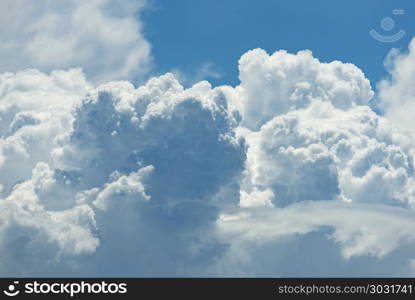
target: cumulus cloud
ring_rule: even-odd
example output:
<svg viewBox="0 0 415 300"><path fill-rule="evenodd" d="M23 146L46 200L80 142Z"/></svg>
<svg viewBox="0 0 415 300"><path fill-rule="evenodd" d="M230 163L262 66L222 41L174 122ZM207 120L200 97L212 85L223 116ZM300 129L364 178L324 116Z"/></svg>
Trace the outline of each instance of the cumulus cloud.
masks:
<svg viewBox="0 0 415 300"><path fill-rule="evenodd" d="M306 50L293 55L281 50L271 55L257 48L243 55L239 63L241 83L235 87L227 86L213 87L205 80L185 89L172 73L157 77L138 87L127 81L114 81L96 86L88 82L80 69L53 71L49 75L33 69L0 75L0 204L3 212L0 217L0 275L137 276L218 275L271 276L320 275L403 275L412 273L414 239L415 175L413 162L415 150L413 137L395 127L393 120L375 113L368 105L374 94L368 81L356 66L339 62L322 63ZM395 58L394 71L398 75L399 62L406 55ZM393 90L396 80L382 85ZM100 7L111 2L98 1L91 4ZM116 16L122 16L126 12L120 8Z"/></svg>
<svg viewBox="0 0 415 300"><path fill-rule="evenodd" d="M46 215L58 216L62 227L71 226L70 221L86 219L82 215L87 210L93 229L84 225L84 234L68 233L76 241L60 242L55 247L48 265L74 272L81 265L75 262L70 267L59 265L60 252L82 257L92 252L93 256L81 267L84 274L115 274L119 275L160 274L189 274L189 270L209 263L225 247L216 241L212 230L219 213L219 207L209 200L223 185L231 181L242 170L245 159L245 145L243 139L236 137L235 129L238 125L238 115L227 110L227 102L222 92L211 88L209 83L201 82L185 90L171 73L154 79L137 89L130 82L111 82L92 89L77 69L73 71L53 73L49 76L36 71L25 71L29 82L37 76L45 81L45 90L49 97L44 106L32 107L37 98L27 98L21 91L37 95L37 88L23 88L16 84L17 93L11 87L4 96L4 115L15 115L4 119L4 126L8 131L1 141L6 151L17 140L24 159L15 160L16 151L3 152L3 169L16 169L11 177L2 179L5 202L24 187L27 193L18 193L23 202L29 201ZM71 92L72 85L54 81L59 74L66 80L72 75L78 83L76 90ZM59 234L54 224L50 222L51 232L41 233L44 239L51 241ZM41 227L32 225L34 233L21 233L31 244ZM11 108L5 104L14 97L20 105ZM23 74L10 74L12 83ZM36 214L29 212L28 217L36 223ZM86 251L77 242L92 245ZM33 260L39 261L42 257L34 256ZM3 270L3 274L10 272L10 268Z"/></svg>
<svg viewBox="0 0 415 300"><path fill-rule="evenodd" d="M70 129L73 118L71 112L73 105L81 100L91 86L86 81L83 73L78 68L67 71L53 71L49 76L36 70L27 70L14 73L4 73L0 75L0 130L1 134L0 145L0 181L3 187L3 193L7 193L16 182L30 178L33 169L38 162L52 163L50 156L50 152L59 136Z"/></svg>
<svg viewBox="0 0 415 300"><path fill-rule="evenodd" d="M229 250L212 270L220 274L248 276L308 276L381 275L385 276L411 274L407 267L413 257L410 251L414 244L414 237L411 233L415 195L414 190L414 140L383 117L378 115L363 103L343 107L321 98L314 98L304 107L277 114L258 128L238 128L238 136L244 137L248 146L245 168L242 174L240 188L240 210L222 214L217 223L218 234L224 240L229 241ZM292 81L290 89L297 84L297 76L283 83ZM391 267L391 261L399 262L401 268Z"/></svg>
<svg viewBox="0 0 415 300"><path fill-rule="evenodd" d="M267 123L258 132L241 131L241 135L245 136L249 146L244 180L242 188L247 194L257 190L273 192L271 198L276 206L284 206L298 201L311 200L329 200L340 199L358 202L387 203L394 205L413 206L415 197L413 193L414 176L413 155L414 144L412 139L395 129L384 119L377 115L366 106L358 106L346 111L334 108L330 103L316 102L306 109L298 110L276 117Z"/></svg>
<svg viewBox="0 0 415 300"><path fill-rule="evenodd" d="M54 173L46 163L38 163L33 170L32 178L21 183L16 184L10 194L0 202L1 210L1 221L0 234L2 242L0 249L1 256L0 265L2 275L39 275L43 272L53 273L53 265L58 261L62 261L62 265L66 265L71 257L94 252L99 244L99 240L96 236L96 225L93 211L89 205L73 205L69 208L64 210L47 210L43 204L52 196L58 196L64 201L68 195L64 193L59 193L52 195L47 191L59 188L59 182L53 177Z"/></svg>
<svg viewBox="0 0 415 300"><path fill-rule="evenodd" d="M244 137L248 146L247 158L240 185L240 210L222 214L217 223L218 233L223 240L229 241L229 250L217 265L215 271L222 274L273 276L301 275L316 276L372 275L411 274L407 266L413 258L411 252L415 240L411 232L415 196L414 191L414 139L395 127L393 123L372 111L367 105L373 94L362 72L354 66L340 63L323 64L314 59L309 52L301 52L296 55L279 52L269 56L260 49L244 55L240 61L241 85L234 89L224 88L234 106L241 111L243 127L238 128L238 136ZM328 76L332 82L319 86L319 79L309 85L311 92L302 97L294 97L297 86L302 85L304 77L313 65L313 74L330 74L330 64L336 65L337 70L349 70L349 77ZM252 105L259 104L256 108L249 108L247 90L259 87L252 95ZM339 85L350 88L337 95L331 87ZM267 79L279 76L275 83L266 87ZM244 80L252 80L251 88L244 87ZM391 261L399 262L400 268L391 267ZM250 71L242 77L243 68ZM251 111L260 112L256 115L250 115Z"/></svg>
<svg viewBox="0 0 415 300"><path fill-rule="evenodd" d="M389 78L383 80L378 84L379 94L379 105L383 112L386 118L404 130L410 131L415 136L415 128L412 115L415 111L415 39L413 39L410 44L407 53L402 53L395 49L392 50L386 60L385 63L389 71Z"/></svg>
<svg viewBox="0 0 415 300"><path fill-rule="evenodd" d="M217 189L234 171L242 166L244 159L242 141L237 140L232 131L238 125L236 117L227 110L227 104L223 94L219 91L213 90L208 82L201 82L186 91L170 73L158 78L153 78L145 85L137 89L127 82L114 82L99 87L93 92L76 108L73 129L62 142L62 146L53 150L52 154L62 168L77 170L81 169L84 174L83 185L94 185L104 183L113 171L130 172L140 166L153 165L155 169L155 179L159 186L151 193L157 193L162 198L169 196L188 198L200 198ZM100 169L100 175L95 171ZM232 159L222 160L227 157Z"/></svg>
<svg viewBox="0 0 415 300"><path fill-rule="evenodd" d="M101 82L114 79L123 79L144 75L148 69L150 61L150 46L144 37L142 31L142 25L135 16L140 13L146 2L145 0L135 1L104 0L84 1L80 0L60 1L41 0L36 2L25 0L7 0L0 3L0 35L2 42L0 49L0 57L2 61L0 71L17 71L28 68L36 68L45 72L49 72L55 69L82 67L92 82Z"/></svg>
<svg viewBox="0 0 415 300"><path fill-rule="evenodd" d="M256 49L247 52L239 59L239 76L241 83L234 89L229 90L229 98L232 105L241 112L243 119L242 126L252 129L257 129L267 121L278 115L284 114L292 110L306 107L315 100L330 102L337 108L347 109L355 105L366 105L373 95L369 81L364 76L363 72L354 65L335 61L328 63L323 63L314 57L310 51L301 51L296 54L291 54L282 50L269 55L263 49Z"/></svg>

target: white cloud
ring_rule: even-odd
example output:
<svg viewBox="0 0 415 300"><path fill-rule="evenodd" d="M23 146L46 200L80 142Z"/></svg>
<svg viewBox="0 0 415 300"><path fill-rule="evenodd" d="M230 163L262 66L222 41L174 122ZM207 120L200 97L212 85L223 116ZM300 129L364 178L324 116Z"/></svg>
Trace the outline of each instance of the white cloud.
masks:
<svg viewBox="0 0 415 300"><path fill-rule="evenodd" d="M415 137L415 126L413 120L413 115L415 111L415 39L413 39L409 46L409 49L407 53L401 53L396 49L392 50L386 61L386 65L390 73L390 78L381 81L378 85L379 93L380 107L383 111L386 118L387 118L394 124L404 130L409 130Z"/></svg>
<svg viewBox="0 0 415 300"><path fill-rule="evenodd" d="M70 129L73 118L71 112L73 105L81 100L91 87L86 81L82 72L78 68L67 71L53 71L49 76L36 70L27 70L15 73L1 73L0 78L0 130L1 134L0 143L0 181L4 187L3 193L7 193L13 184L18 181L29 179L36 164L41 161L51 163L50 152L59 136Z"/></svg>
<svg viewBox="0 0 415 300"><path fill-rule="evenodd" d="M171 73L154 79L137 89L129 82L111 82L93 89L78 77L83 75L76 69L72 75L82 88L72 91L73 85L55 81L56 74L47 75L33 71L10 75L10 83L17 81L23 73L28 83L27 89L17 85L3 95L4 103L16 101L22 105L4 106L4 126L10 132L0 140L4 150L2 170L15 170L2 178L5 188L2 195L6 201L24 186L31 191L20 197L30 199L32 204L55 218L61 227L71 226L72 219L79 220L78 209L84 208L91 212L90 224L96 224L96 232L84 226L85 233L77 235L77 227L68 235L75 240L78 236L87 242L85 234L89 232L91 241L97 241L101 246L85 250L77 242L56 241L58 248L49 247L49 267L43 271L47 274L60 267L68 271L79 268L86 274L97 274L101 270L120 275L155 274L164 270L167 274L186 274L209 263L222 249L215 240L212 228L220 210L208 200L224 185L229 182L242 170L245 157L244 142L236 138L234 130L238 124L234 115L227 110L226 100L220 90L215 90L206 82L201 82L189 89L184 89ZM79 255L95 252L83 267L75 258L70 265L62 264L56 258L61 252ZM48 222L53 228L41 228L42 232L46 231L45 241L53 240L58 226ZM166 251L154 251L155 243L182 258L170 262ZM30 81L44 80L44 85L30 86ZM30 269L16 267L14 272L30 273ZM32 101L45 101L35 109ZM38 227L30 223L29 230L40 231ZM70 78L66 72L58 72L66 79ZM12 146L22 151L6 151ZM39 262L33 268L39 267L40 257L32 257ZM36 222L36 215L29 215L30 219ZM14 248L6 240L5 247ZM44 88L38 96L39 87ZM41 99L46 94L47 100Z"/></svg>
<svg viewBox="0 0 415 300"><path fill-rule="evenodd" d="M147 2L143 0L136 1L102 0L85 1L79 0L59 1L41 0L37 1L23 0L5 0L0 3L0 35L2 42L0 46L1 71L16 71L27 68L37 68L44 72L49 72L55 69L82 67L89 79L94 82L101 82L114 79L124 79L145 74L148 69L150 61L150 46L144 37L142 31L142 25L136 16Z"/></svg>
<svg viewBox="0 0 415 300"><path fill-rule="evenodd" d="M381 205L355 204L338 201L306 201L283 208L279 208L256 210L248 210L245 214L233 217L229 216L222 217L218 221L218 225L224 235L243 240L256 241L257 245L292 234L305 234L311 231L317 231L324 226L334 227L334 231L330 236L334 241L341 244L344 257L349 258L356 255L371 254L381 257L389 253L400 246L402 242L413 243L415 239L415 234L411 231L414 221L414 212L400 208ZM379 227L378 224L388 224L388 227ZM338 217L342 215L346 217Z"/></svg>
<svg viewBox="0 0 415 300"><path fill-rule="evenodd" d="M359 275L382 274L406 274L410 271L405 267L413 257L412 253L398 254L398 249L413 248L415 238L410 231L415 201L414 184L414 139L394 127L389 121L373 112L367 105L373 94L369 83L355 66L339 63L323 64L314 59L309 52L301 52L296 55L279 52L269 56L261 50L255 50L243 56L240 62L241 85L235 88L222 87L233 107L241 111L243 127L238 128L238 135L245 138L248 146L246 167L241 180L240 201L241 210L231 209L232 213L222 215L218 222L218 228L223 240L229 242L229 251L211 271L220 274L253 276L298 275L304 274L324 276L331 275L344 276L346 269L349 274ZM307 248L290 251L285 247L295 247L302 243L313 251L308 253ZM297 267L286 255L302 261L301 267ZM357 260L361 266L377 269L373 273L356 265ZM391 260L400 263L399 269L391 268ZM337 273L329 264L338 266Z"/></svg>
<svg viewBox="0 0 415 300"><path fill-rule="evenodd" d="M41 202L65 200L66 193L51 195L44 191L53 189L55 185L59 185L53 177L53 172L46 163L39 163L34 167L32 178L15 186L9 195L0 201L1 210L0 223L0 237L1 241L0 252L0 271L2 275L11 274L39 274L39 272L51 272L51 266L58 264L62 260L62 265L66 265L68 260L75 256L93 253L99 245L99 239L95 236L96 228L93 209L86 205L72 205L70 209L60 210L47 210ZM51 200L50 196L61 196Z"/></svg>
<svg viewBox="0 0 415 300"><path fill-rule="evenodd" d="M295 257L295 251L311 260L318 258L318 268L312 262L302 258L303 264L299 266L297 276L304 274L323 276L336 274L342 276L367 276L374 273L369 269L364 270L353 269L346 274L340 272L336 273L333 269L343 270L344 266L349 264L353 265L357 256L376 257L373 263L368 258L364 264L375 265L381 265L385 263L382 259L398 248L407 245L414 246L415 236L412 230L414 223L414 212L404 209L381 205L356 204L339 201L306 201L283 208L246 210L238 215L223 215L218 221L218 226L223 240L230 241L231 247L228 253L216 267L221 271L228 274L243 270L240 275L249 276L268 275L283 276L291 273L288 269L296 267L296 262L289 258L289 251L283 256L278 256L284 249L285 245L291 248L291 258ZM318 235L308 240L305 246L310 248L297 249L295 241L299 241L303 238L310 236L311 232L324 232L323 238L329 240L338 245L343 257L332 257L333 245L324 243L317 239ZM392 270L383 269L381 274L391 276ZM413 256L401 258L407 265ZM322 257L312 250L320 251L328 256ZM322 245L313 245L313 239ZM307 264L317 268L309 270ZM401 273L406 265L400 265ZM327 269L326 264L334 264Z"/></svg>
<svg viewBox="0 0 415 300"><path fill-rule="evenodd" d="M337 61L329 63L323 63L313 57L311 51L301 51L296 54L291 54L282 50L269 55L263 49L255 49L244 54L239 61L239 76L241 83L235 90L228 90L230 103L241 112L243 119L242 125L251 129L257 129L267 121L278 115L287 113L288 111L306 107L314 100L331 102L336 108L347 109L355 105L366 105L373 95L369 82L365 77L361 70L352 64L347 64Z"/></svg>
<svg viewBox="0 0 415 300"><path fill-rule="evenodd" d="M334 108L330 103L315 102L306 109L293 111L273 119L267 123L257 133L241 129L239 134L246 138L248 146L246 169L242 187L244 193L254 190L265 191L272 190L272 201L278 206L284 206L297 201L347 199L356 202L387 203L394 205L415 205L415 195L412 187L415 182L413 161L414 143L412 139L395 129L384 119L378 116L366 106L358 106L346 111ZM246 200L241 199L246 207Z"/></svg>
<svg viewBox="0 0 415 300"><path fill-rule="evenodd" d="M406 274L413 259L414 236L412 232L415 203L414 139L397 129L385 118L374 113L367 105L373 94L368 81L357 67L339 62L321 63L307 51L291 54L281 51L270 56L260 49L247 52L240 60L241 85L214 88L205 80L185 89L171 73L153 78L138 88L126 81L113 81L95 87L88 83L80 69L52 72L48 75L35 70L0 74L0 180L1 186L0 275L43 275L62 274L83 276L192 275L319 275L338 274L370 275ZM113 14L123 17L126 13L121 5ZM111 2L90 2L97 7Z"/></svg>
<svg viewBox="0 0 415 300"><path fill-rule="evenodd" d="M144 186L141 181L143 176L147 176L153 169L152 165L147 167L143 168L136 172L133 172L127 176L125 175L121 176L117 174L114 175L119 176L115 181L105 184L102 190L97 194L95 200L91 203L99 209L104 210L109 210L108 206L113 205L115 206L124 204L115 203L114 198L118 198L125 201L149 200L149 196L145 194L145 190ZM88 194L88 190L86 193Z"/></svg>
<svg viewBox="0 0 415 300"><path fill-rule="evenodd" d="M163 198L171 192L176 197L202 197L214 190L218 189L224 180L233 174L235 169L241 169L244 161L243 147L234 135L233 130L237 125L237 120L227 109L227 103L220 90L213 90L208 82L201 82L186 91L170 73L157 78L152 78L147 84L135 89L129 82L114 82L100 86L94 91L76 108L73 129L61 142L61 146L52 151L53 157L61 169L81 170L84 174L83 183L86 187L104 184L111 173L116 170L129 173L142 166L153 165L155 169L155 175L162 185L174 178L174 184L162 187L154 192Z"/></svg>

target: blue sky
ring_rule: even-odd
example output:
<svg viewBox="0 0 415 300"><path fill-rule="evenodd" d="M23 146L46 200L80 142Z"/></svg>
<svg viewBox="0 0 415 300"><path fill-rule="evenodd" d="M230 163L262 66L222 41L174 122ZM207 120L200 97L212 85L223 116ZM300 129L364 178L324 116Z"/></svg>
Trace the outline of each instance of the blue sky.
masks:
<svg viewBox="0 0 415 300"><path fill-rule="evenodd" d="M248 50L256 48L263 48L269 53L282 49L293 52L309 48L320 61L328 62L335 60L354 63L362 69L371 82L375 83L386 74L383 62L391 47L406 49L408 44L415 32L415 5L413 1L358 0L342 1L319 0L309 1L296 0L288 1L279 1L261 0L253 2L248 0L204 1L181 0L177 1L161 1L153 0L143 18L146 25L144 34L152 44L157 73L178 69L192 76L205 64L212 63L215 70L224 76L220 78L207 78L214 84L238 84L237 62L240 56ZM393 34L401 28L407 32L406 36L396 43L385 44L372 39L369 32L372 28L383 34ZM380 23L384 17L392 17L396 23L395 31L387 32L382 30ZM393 9L405 9L405 15L393 16Z"/></svg>

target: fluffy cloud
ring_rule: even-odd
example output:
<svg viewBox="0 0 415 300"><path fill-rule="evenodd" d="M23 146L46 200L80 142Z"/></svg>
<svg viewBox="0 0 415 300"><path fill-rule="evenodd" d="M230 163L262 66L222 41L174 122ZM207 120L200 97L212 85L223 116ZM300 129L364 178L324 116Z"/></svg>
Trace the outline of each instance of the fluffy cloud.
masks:
<svg viewBox="0 0 415 300"><path fill-rule="evenodd" d="M272 199L276 206L284 206L298 201L346 199L357 202L386 203L397 205L413 205L415 198L413 191L414 179L414 168L413 164L414 146L413 140L392 127L386 120L378 116L366 106L358 106L346 111L334 108L331 104L316 101L306 109L297 110L275 118L268 122L257 132L242 130L241 135L245 136L249 145L243 189L246 194L255 191L272 191ZM246 198L243 205L248 205Z"/></svg>
<svg viewBox="0 0 415 300"><path fill-rule="evenodd" d="M364 76L361 70L352 64L347 64L337 61L329 63L322 63L312 55L311 51L301 51L296 54L291 54L284 51L278 51L269 56L263 49L255 49L244 54L239 61L239 76L241 83L233 90L228 90L231 104L242 113L243 120L242 125L251 129L257 129L267 121L278 115L284 114L292 110L306 107L315 100L331 102L336 108L347 109L355 105L366 105L373 95L369 82Z"/></svg>
<svg viewBox="0 0 415 300"><path fill-rule="evenodd" d="M240 210L222 214L217 223L219 237L229 242L229 250L212 270L220 274L250 276L296 276L300 275L317 276L372 275L411 274L407 266L413 258L414 237L410 229L413 225L415 197L414 188L414 139L398 129L385 118L376 114L367 105L373 94L367 81L356 67L335 62L337 70L350 70L349 77L328 76L333 82L319 87L319 80L308 80L311 92L302 97L294 97L296 89L312 67L314 74L330 74L330 64L321 64L307 52L300 52L296 56L279 51L270 56L259 49L244 55L240 62L241 85L234 89L224 88L234 107L240 106L243 127L238 128L238 136L244 137L248 146L246 167L241 178L240 193ZM349 87L346 93L337 94L330 88L338 84ZM250 109L246 92L255 88L251 102L259 106ZM267 79L279 77L275 83L266 87ZM400 267L391 267L391 261L395 261ZM244 80L251 83L250 87L244 86Z"/></svg>
<svg viewBox="0 0 415 300"><path fill-rule="evenodd" d="M0 147L0 181L3 186L3 192L7 193L16 182L30 178L34 167L39 162L51 163L50 152L59 136L70 129L73 118L71 112L73 105L81 100L91 86L87 83L83 74L78 68L67 71L53 71L49 76L36 70L27 70L15 73L4 73L0 75L0 128L1 132Z"/></svg>
<svg viewBox="0 0 415 300"><path fill-rule="evenodd" d="M0 205L3 212L0 217L0 275L132 276L207 275L289 276L302 275L412 275L414 236L412 232L415 206L414 138L394 127L388 114L384 117L373 112L368 105L373 95L369 82L356 66L339 62L321 63L307 50L292 55L281 50L270 55L257 48L244 54L239 63L241 85L214 87L204 80L185 90L172 73L153 78L138 88L126 81L115 81L96 86L87 82L81 70L53 71L48 75L35 70L0 74ZM400 61L408 56L397 56L394 73L400 74ZM399 80L380 85L392 91ZM111 3L99 1L90 4L98 6ZM117 16L125 13L120 7Z"/></svg>
<svg viewBox="0 0 415 300"><path fill-rule="evenodd" d="M136 1L102 0L84 1L80 0L60 1L41 0L36 2L25 0L7 0L0 3L0 35L2 42L0 49L0 57L2 61L0 71L16 71L28 68L36 68L48 73L54 69L82 67L91 81L100 82L108 80L129 78L143 75L147 71L150 60L150 46L143 36L141 23L135 18L145 4L144 0Z"/></svg>
<svg viewBox="0 0 415 300"><path fill-rule="evenodd" d="M404 130L408 130L415 136L415 128L413 120L413 114L415 110L415 39L413 39L409 46L409 49L407 53L401 53L396 49L392 50L385 62L390 74L389 78L381 81L378 85L379 93L378 97L380 101L379 105L383 112L386 118Z"/></svg>
<svg viewBox="0 0 415 300"><path fill-rule="evenodd" d="M414 140L394 127L384 118L375 114L368 106L353 106L346 110L337 108L329 102L315 100L306 108L294 110L273 118L256 131L243 128L238 128L238 135L244 137L248 146L246 165L240 185L240 205L243 209L222 214L217 223L217 231L222 240L229 242L229 250L210 271L216 274L255 276L374 276L408 275L411 271L406 267L413 257L414 236L410 230L413 226L415 197L414 188L415 181L413 160L414 156Z"/></svg>
<svg viewBox="0 0 415 300"><path fill-rule="evenodd" d="M48 265L52 267L43 270L48 274L62 267L68 272L83 272L87 274L147 275L168 274L189 274L190 270L209 263L225 247L215 240L213 230L220 208L209 199L242 171L245 158L244 140L235 138L235 129L238 125L237 115L228 111L226 99L221 91L213 89L207 82L201 82L189 89L184 89L171 73L154 79L137 89L129 82L112 82L92 89L78 70L53 73L49 76L33 71L24 71L28 82L41 78L44 82L44 92L49 94L44 106L33 107L38 100L36 87L23 88L15 83L22 74L10 74L8 92L4 94L4 116L15 115L4 119L4 126L9 133L2 138L3 152L3 170L17 169L2 180L4 201L21 198L22 203L29 201L37 210L59 222L62 228L68 227L68 239L59 231L59 227L52 222L46 223L44 228L37 224L37 214L31 210L26 215L34 222L27 225L34 233L24 231L20 234L28 241L30 251L45 240L51 243ZM59 262L60 252L73 256L82 256L94 252L93 257L81 265L76 261L69 266ZM20 271L30 275L31 269L14 270L10 267L2 270L3 274ZM22 159L16 160L17 151L5 151L13 146L20 150ZM14 98L18 106L5 105ZM65 240L52 243L59 234ZM39 262L43 257L34 255L32 260ZM80 225L85 233L77 234ZM29 99L25 93L31 93L35 96ZM4 247L13 247L5 240ZM83 221L86 213L90 221ZM54 80L60 74L62 81ZM11 217L4 215L6 223ZM161 250L154 251L156 244ZM74 83L70 84L72 75Z"/></svg>
<svg viewBox="0 0 415 300"><path fill-rule="evenodd" d="M213 190L217 190L223 182L233 174L234 170L241 169L244 160L243 143L235 138L233 130L238 124L234 115L227 110L227 103L221 91L213 90L207 82L202 82L185 91L171 73L161 77L152 79L145 85L137 89L127 82L114 82L99 87L87 97L75 111L73 129L62 143L62 147L54 149L52 153L56 161L60 163L62 168L80 170L84 173L83 184L92 186L104 183L113 171L130 172L141 166L153 165L155 169L154 179L157 186L152 193L157 193L159 197L203 198Z"/></svg>
<svg viewBox="0 0 415 300"><path fill-rule="evenodd" d="M52 274L57 261L62 261L62 265L66 265L71 258L80 255L93 253L97 248L100 242L96 235L96 225L93 211L89 205L71 205L67 210L47 210L43 204L50 201L66 201L67 193L51 193L52 190L60 189L63 185L54 178L54 173L46 163L38 163L33 170L32 179L16 184L10 194L0 202L2 214L0 218L1 222L0 233L2 243L0 249L1 256L0 263L1 275L35 275L42 271ZM50 199L54 196L60 196L60 198Z"/></svg>

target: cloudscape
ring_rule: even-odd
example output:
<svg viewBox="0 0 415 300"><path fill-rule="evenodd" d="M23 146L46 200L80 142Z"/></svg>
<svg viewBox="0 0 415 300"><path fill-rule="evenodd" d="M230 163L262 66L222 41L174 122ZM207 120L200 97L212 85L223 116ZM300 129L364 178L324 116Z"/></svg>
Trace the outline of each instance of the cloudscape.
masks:
<svg viewBox="0 0 415 300"><path fill-rule="evenodd" d="M272 48L253 42L236 57L230 70L209 58L193 63L196 58L187 58L194 69L166 66L159 59L161 43L150 17L165 12L162 1L104 0L33 1L5 0L0 5L0 276L415 276L415 122L415 40L407 32L405 44L397 48L375 40L362 28L368 42L387 50L379 77L371 66L369 79L361 65L333 52L330 59L320 48L315 52L312 45L295 50L290 45ZM236 80L225 81L232 68L237 69ZM183 48L194 47L190 41Z"/></svg>

